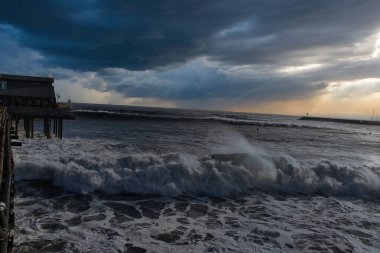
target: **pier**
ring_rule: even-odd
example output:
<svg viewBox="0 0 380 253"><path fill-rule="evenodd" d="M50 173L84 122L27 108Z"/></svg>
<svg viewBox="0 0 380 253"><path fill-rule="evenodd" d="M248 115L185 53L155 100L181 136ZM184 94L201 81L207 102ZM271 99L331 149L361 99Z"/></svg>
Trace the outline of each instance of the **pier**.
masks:
<svg viewBox="0 0 380 253"><path fill-rule="evenodd" d="M7 252L11 252L13 245L13 237L11 232L14 227L15 221L14 208L15 182L14 165L11 146L10 129L11 131L9 117L6 108L0 106L0 175L1 179L0 184L0 231L0 252L3 253Z"/></svg>
<svg viewBox="0 0 380 253"><path fill-rule="evenodd" d="M0 175L1 179L0 184L0 253L5 253L12 252L13 244L13 237L12 233L15 223L14 207L15 185L15 176L14 163L12 153L12 146L23 146L19 139L20 134L24 134L25 138L35 138L35 123L39 122L43 123L43 133L48 139L52 139L52 132L57 139L63 139L63 120L75 120L75 116L71 113L71 107L69 103L58 103L53 84L55 78L45 77L37 77L13 75L0 74Z"/></svg>
<svg viewBox="0 0 380 253"><path fill-rule="evenodd" d="M63 120L71 120L76 118L71 112L71 106L67 103L58 103L53 84L55 78L45 77L37 77L1 74L0 75L0 105L7 108L8 113L15 125L15 131L18 132L21 119L23 122L23 126L26 138L34 138L34 126L36 121L43 121L44 134L49 140L52 136L52 121L53 123L53 134L58 138L62 139L63 135Z"/></svg>

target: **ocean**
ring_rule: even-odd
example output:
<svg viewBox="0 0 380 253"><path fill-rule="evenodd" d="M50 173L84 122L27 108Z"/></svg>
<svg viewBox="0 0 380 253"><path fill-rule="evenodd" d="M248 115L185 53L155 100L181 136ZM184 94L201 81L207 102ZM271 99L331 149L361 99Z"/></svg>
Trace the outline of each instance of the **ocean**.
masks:
<svg viewBox="0 0 380 253"><path fill-rule="evenodd" d="M15 163L17 192L15 202L16 221L15 236L15 248L20 251L27 246L31 252L125 252L129 253L152 252L380 252L380 127L322 122L300 121L297 117L261 114L85 104L73 104L77 120L64 122L64 139L47 140L38 132L35 139L22 138L23 147L13 147Z"/></svg>

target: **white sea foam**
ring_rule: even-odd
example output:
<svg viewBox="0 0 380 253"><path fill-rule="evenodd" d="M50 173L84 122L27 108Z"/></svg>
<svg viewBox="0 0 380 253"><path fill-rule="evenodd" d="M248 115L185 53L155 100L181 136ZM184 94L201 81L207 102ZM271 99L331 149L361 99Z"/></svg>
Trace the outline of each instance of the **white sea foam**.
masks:
<svg viewBox="0 0 380 253"><path fill-rule="evenodd" d="M80 141L74 144L67 141L64 145L68 149L52 157L30 153L26 154L27 159L17 156L16 167L16 180L49 180L55 185L60 186L69 191L86 193L100 190L111 194L127 192L145 194L160 194L166 196L174 196L191 193L204 194L212 196L229 196L239 194L243 194L256 189L268 192L283 192L291 194L309 194L318 193L326 195L363 197L368 198L380 198L380 168L367 166L343 166L327 160L323 160L315 164L302 162L298 162L292 157L285 155L270 155L263 151L258 150L246 143L241 143L241 149L235 149L240 153L228 153L208 155L201 157L180 153L157 154L141 152L135 153L116 152L94 145L90 148ZM63 147L53 143L45 146L44 152L51 154ZM79 152L71 150L74 145ZM34 145L32 140L25 145Z"/></svg>

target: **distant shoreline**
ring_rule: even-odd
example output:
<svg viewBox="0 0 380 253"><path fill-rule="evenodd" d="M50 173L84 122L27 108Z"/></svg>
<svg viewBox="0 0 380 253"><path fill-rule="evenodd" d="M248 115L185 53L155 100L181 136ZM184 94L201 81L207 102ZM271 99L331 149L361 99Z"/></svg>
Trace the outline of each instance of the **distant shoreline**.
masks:
<svg viewBox="0 0 380 253"><path fill-rule="evenodd" d="M380 121L361 120L349 119L328 118L320 117L301 117L300 120L320 121L326 122L345 123L351 124L370 125L376 125L380 126Z"/></svg>

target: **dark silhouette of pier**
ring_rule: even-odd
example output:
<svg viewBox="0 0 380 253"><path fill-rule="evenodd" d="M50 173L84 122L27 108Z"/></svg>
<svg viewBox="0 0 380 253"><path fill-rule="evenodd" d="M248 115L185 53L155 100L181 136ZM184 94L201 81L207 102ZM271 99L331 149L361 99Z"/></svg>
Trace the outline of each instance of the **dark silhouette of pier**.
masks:
<svg viewBox="0 0 380 253"><path fill-rule="evenodd" d="M9 118L6 108L2 107L0 109L0 178L1 176L0 185L0 253L8 252L12 252L13 241L13 237L11 233L14 227L15 222L14 207L15 184L14 165L11 146L12 145L11 138L11 130Z"/></svg>
<svg viewBox="0 0 380 253"><path fill-rule="evenodd" d="M18 133L20 120L22 120L25 132L26 138L34 138L34 124L36 120L44 120L44 131L43 131L47 138L51 139L51 126L53 121L53 132L55 136L62 139L63 135L63 120L68 119L75 119L75 116L71 112L71 106L67 103L58 103L57 101L53 84L55 78L45 77L38 77L14 75L0 74L0 106L6 107L11 120L14 121L16 130Z"/></svg>
<svg viewBox="0 0 380 253"><path fill-rule="evenodd" d="M63 139L63 120L71 120L76 118L71 112L71 107L69 103L58 103L53 85L54 79L47 77L37 77L13 75L0 74L0 179L0 253L12 252L13 244L13 236L12 232L15 224L14 206L15 184L15 177L14 164L12 152L12 146L20 146L23 144L19 140L20 126L22 121L26 138L34 138L34 125L35 121L43 121L43 130L44 134L48 139L52 139L51 130L51 126L53 121L53 132L57 138Z"/></svg>

